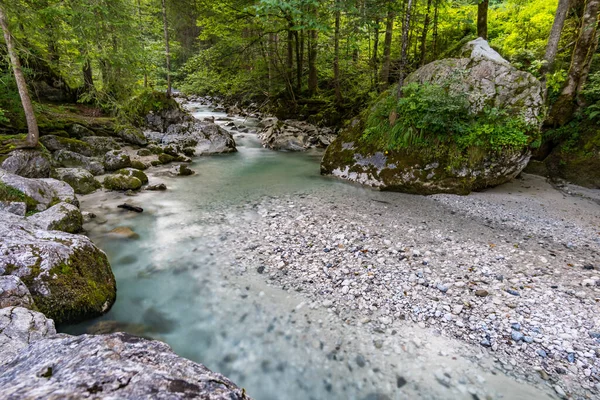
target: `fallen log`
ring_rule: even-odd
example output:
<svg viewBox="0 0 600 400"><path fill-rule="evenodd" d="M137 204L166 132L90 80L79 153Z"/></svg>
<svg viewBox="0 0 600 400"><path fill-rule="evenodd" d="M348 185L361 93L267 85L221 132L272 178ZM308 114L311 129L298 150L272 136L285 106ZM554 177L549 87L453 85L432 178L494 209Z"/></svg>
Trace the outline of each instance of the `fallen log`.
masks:
<svg viewBox="0 0 600 400"><path fill-rule="evenodd" d="M127 210L132 211L139 213L141 213L143 212L143 208L124 203L125 204L118 205L118 209L119 208Z"/></svg>

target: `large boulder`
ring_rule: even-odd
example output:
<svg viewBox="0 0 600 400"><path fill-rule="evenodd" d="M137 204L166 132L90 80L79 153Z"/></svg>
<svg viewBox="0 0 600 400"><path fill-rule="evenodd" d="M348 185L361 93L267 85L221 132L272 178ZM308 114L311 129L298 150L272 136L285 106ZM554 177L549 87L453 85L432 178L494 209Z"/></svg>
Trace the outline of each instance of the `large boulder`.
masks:
<svg viewBox="0 0 600 400"><path fill-rule="evenodd" d="M147 175L143 172L140 170L133 168L126 168L116 171L116 175L117 174L129 177L134 177L138 179L143 184L147 184L149 180Z"/></svg>
<svg viewBox="0 0 600 400"><path fill-rule="evenodd" d="M56 334L54 323L51 319L46 318L42 313L21 307L9 307L0 309L0 349L0 370L8 364L20 351L36 341ZM5 398L11 398L8 394L4 392L4 387L0 387L0 397Z"/></svg>
<svg viewBox="0 0 600 400"><path fill-rule="evenodd" d="M53 178L63 181L69 184L77 194L88 194L95 191L101 187L101 183L97 180L94 177L89 171L81 168L58 168L53 171Z"/></svg>
<svg viewBox="0 0 600 400"><path fill-rule="evenodd" d="M29 291L23 282L16 276L9 275L0 276L0 308L13 307L23 307L29 309L34 309L35 307L34 301Z"/></svg>
<svg viewBox="0 0 600 400"><path fill-rule="evenodd" d="M101 156L112 150L118 150L122 147L117 143L115 139L110 137L96 136L83 137L82 141L88 144L92 151L93 155L97 156Z"/></svg>
<svg viewBox="0 0 600 400"><path fill-rule="evenodd" d="M104 157L104 167L106 171L113 171L125 168L131 167L131 160L130 156L126 153L122 151L118 150L114 150L106 153Z"/></svg>
<svg viewBox="0 0 600 400"><path fill-rule="evenodd" d="M259 131L258 135L264 147L275 150L294 151L303 151L309 148L316 147L327 147L333 140L335 136L330 128L320 128L304 121L290 120L281 121L274 117L270 117L262 121L263 128Z"/></svg>
<svg viewBox="0 0 600 400"><path fill-rule="evenodd" d="M53 152L60 150L66 150L81 154L88 157L94 154L92 147L87 143L83 141L76 139L66 138L58 136L52 135L48 135L40 137L40 142L49 150Z"/></svg>
<svg viewBox="0 0 600 400"><path fill-rule="evenodd" d="M27 218L31 222L41 229L61 231L71 233L76 233L82 231L83 218L79 208L71 204L65 203L60 203L42 212L33 215Z"/></svg>
<svg viewBox="0 0 600 400"><path fill-rule="evenodd" d="M470 54L469 58L438 60L421 68L406 78L408 94L401 101L414 101L422 93L439 93L447 99L454 100L441 105L448 110L455 106L458 111L447 111L443 117L431 115L424 125L428 127L451 126L458 131L439 129L435 134L420 126L411 125L416 113L429 113L430 107L398 115L395 111L400 103L391 92L381 97L375 105L350 124L328 148L321 164L321 174L334 176L385 190L394 190L418 194L451 193L463 194L504 183L514 178L525 168L531 156L528 146L539 134L540 122L543 112L542 85L532 75L515 69L482 39L468 43L465 49ZM435 103L439 99L430 95L429 101ZM411 128L399 132L397 126ZM454 124L460 117L462 125ZM487 137L491 125L494 130ZM493 136L498 132L505 136Z"/></svg>
<svg viewBox="0 0 600 400"><path fill-rule="evenodd" d="M116 294L115 280L105 254L94 245L87 237L56 231L48 231L41 229L32 222L9 213L0 213L0 238L0 275L13 275L18 277L25 283L32 295L39 310L58 323L78 321L100 315L108 310L115 300Z"/></svg>
<svg viewBox="0 0 600 400"><path fill-rule="evenodd" d="M29 178L46 178L50 176L51 165L49 153L34 149L19 149L8 154L0 164L0 168L14 174Z"/></svg>
<svg viewBox="0 0 600 400"><path fill-rule="evenodd" d="M194 149L196 155L203 155L236 152L235 142L231 134L224 129L215 124L208 122L203 122L196 120L189 120L182 123L169 125L165 132L151 131L146 131L145 134L148 140L157 142L175 149L177 153L182 153L188 149Z"/></svg>
<svg viewBox="0 0 600 400"><path fill-rule="evenodd" d="M117 333L108 335L84 335L77 337L65 335L57 335L34 341L15 355L11 350L10 362L0 365L0 396L4 398L25 399L41 398L46 399L84 398L131 399L183 399L228 400L250 400L243 390L221 374L212 372L204 366L182 358L173 353L170 347L162 342L147 340L124 333ZM47 336L42 328L36 332L36 338Z"/></svg>
<svg viewBox="0 0 600 400"><path fill-rule="evenodd" d="M105 173L104 167L102 163L89 157L67 150L59 150L53 154L53 158L57 166L68 168L82 168L88 170L93 176L101 175Z"/></svg>
<svg viewBox="0 0 600 400"><path fill-rule="evenodd" d="M78 203L73 190L66 183L52 179L34 179L26 178L13 174L7 172L0 169L0 201L8 203L15 202L21 202L26 204L27 211L42 211L46 209L50 206L62 201L77 205Z"/></svg>
<svg viewBox="0 0 600 400"><path fill-rule="evenodd" d="M134 127L130 127L128 128L122 129L115 132L115 135L120 138L127 143L139 146L146 146L148 142L142 130Z"/></svg>

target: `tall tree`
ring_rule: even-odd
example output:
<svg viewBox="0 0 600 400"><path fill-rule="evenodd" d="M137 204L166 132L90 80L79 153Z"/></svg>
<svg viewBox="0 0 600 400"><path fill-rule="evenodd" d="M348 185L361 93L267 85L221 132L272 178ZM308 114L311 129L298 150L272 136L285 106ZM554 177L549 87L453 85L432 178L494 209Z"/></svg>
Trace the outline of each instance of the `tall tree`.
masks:
<svg viewBox="0 0 600 400"><path fill-rule="evenodd" d="M477 35L482 38L486 40L488 39L488 25L487 21L488 17L488 12L489 0L480 0L478 4L477 30Z"/></svg>
<svg viewBox="0 0 600 400"><path fill-rule="evenodd" d="M549 122L556 125L563 125L570 120L577 109L584 105L583 100L580 95L582 89L586 82L593 56L597 49L598 45L598 37L597 33L598 23L598 18L600 7L600 0L587 0L578 38L573 51L571 63L567 78L560 95L556 102L553 104L549 118Z"/></svg>
<svg viewBox="0 0 600 400"><path fill-rule="evenodd" d="M432 0L427 0L427 4L426 11L421 38L421 45L420 54L421 52L420 61L420 66L424 65L426 60L426 43L429 26L430 18L430 11Z"/></svg>
<svg viewBox="0 0 600 400"><path fill-rule="evenodd" d="M26 119L28 130L28 134L26 138L26 147L35 147L38 145L39 133L37 121L29 94L25 78L22 69L20 61L15 49L11 32L9 28L4 6L0 5L0 26L2 29L12 67Z"/></svg>
<svg viewBox="0 0 600 400"><path fill-rule="evenodd" d="M554 64L558 50L558 47L564 25L568 12L570 0L559 0L558 6L556 12L553 25L549 37L544 58L545 62L544 66L542 68L542 73L544 74L553 72Z"/></svg>
<svg viewBox="0 0 600 400"><path fill-rule="evenodd" d="M167 17L166 4L165 0L162 0L162 12L164 33L165 47L166 60L167 78L167 89L166 93L167 97L171 97L172 90L171 83L171 62L169 37L168 26L168 21Z"/></svg>
<svg viewBox="0 0 600 400"><path fill-rule="evenodd" d="M404 82L406 76L406 72L408 61L408 55L407 53L409 41L408 36L410 27L411 17L411 12L412 8L413 0L407 0L407 4L403 24L401 46L401 57L399 69L399 80L397 92L397 98L401 98ZM390 118L391 120L396 118Z"/></svg>
<svg viewBox="0 0 600 400"><path fill-rule="evenodd" d="M335 0L335 16L334 47L334 58L333 67L334 77L335 95L337 103L342 103L343 100L341 92L340 71L339 65L340 53L339 45L340 33L340 25L341 13L340 4L339 0Z"/></svg>
<svg viewBox="0 0 600 400"><path fill-rule="evenodd" d="M386 21L386 29L384 43L383 54L383 58L380 77L381 87L382 89L386 89L389 85L389 81L391 58L391 48L393 37L393 30L395 17L395 13L392 5L392 1L388 1L388 11Z"/></svg>

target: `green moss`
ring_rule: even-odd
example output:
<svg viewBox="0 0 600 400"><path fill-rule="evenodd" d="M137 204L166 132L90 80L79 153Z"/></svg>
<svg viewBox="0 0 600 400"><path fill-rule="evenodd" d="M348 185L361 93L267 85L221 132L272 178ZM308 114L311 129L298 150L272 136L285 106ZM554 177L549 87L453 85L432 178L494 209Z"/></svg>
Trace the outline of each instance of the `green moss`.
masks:
<svg viewBox="0 0 600 400"><path fill-rule="evenodd" d="M136 169L139 170L145 170L149 167L147 165L142 162L138 160L132 160L131 163L131 167Z"/></svg>
<svg viewBox="0 0 600 400"><path fill-rule="evenodd" d="M128 168L126 169L122 169L115 172L117 174L118 174L130 177L134 177L138 179L144 184L148 183L148 179L147 175L143 172L137 169L133 168Z"/></svg>
<svg viewBox="0 0 600 400"><path fill-rule="evenodd" d="M176 158L172 156L165 153L158 155L158 161L162 164L167 164L173 162L175 159Z"/></svg>
<svg viewBox="0 0 600 400"><path fill-rule="evenodd" d="M123 108L119 112L119 120L124 128L125 127L130 124L139 127L145 125L145 117L151 112L159 112L162 110L179 109L180 107L178 103L172 98L168 98L164 92L158 92L147 90L129 100Z"/></svg>
<svg viewBox="0 0 600 400"><path fill-rule="evenodd" d="M105 178L103 184L106 189L111 190L118 190L122 191L131 190L137 190L141 188L142 182L137 178L132 176L128 176L119 174L110 175Z"/></svg>
<svg viewBox="0 0 600 400"><path fill-rule="evenodd" d="M0 201L13 202L25 202L28 211L32 211L36 209L38 202L34 199L17 189L0 182Z"/></svg>

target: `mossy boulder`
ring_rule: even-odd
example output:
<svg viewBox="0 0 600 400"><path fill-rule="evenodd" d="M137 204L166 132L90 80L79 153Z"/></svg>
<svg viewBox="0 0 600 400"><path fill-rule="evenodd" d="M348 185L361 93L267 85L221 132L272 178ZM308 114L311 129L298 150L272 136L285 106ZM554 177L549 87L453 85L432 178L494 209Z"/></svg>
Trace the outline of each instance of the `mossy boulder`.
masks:
<svg viewBox="0 0 600 400"><path fill-rule="evenodd" d="M186 165L184 164L179 164L181 165L177 165L171 169L171 173L174 175L179 176L190 176L195 174L195 172Z"/></svg>
<svg viewBox="0 0 600 400"><path fill-rule="evenodd" d="M28 211L42 211L55 204L61 201L61 198L70 198L73 203L75 200L75 195L72 188L68 194L64 192L60 182L52 179L34 179L26 178L0 170L0 201L9 202L22 202L26 203Z"/></svg>
<svg viewBox="0 0 600 400"><path fill-rule="evenodd" d="M53 154L54 163L59 167L72 168L80 168L88 170L93 176L102 175L105 173L104 164L92 158L81 155L81 154L66 150L59 150Z"/></svg>
<svg viewBox="0 0 600 400"><path fill-rule="evenodd" d="M165 153L161 154L159 154L158 159L159 163L162 164L167 164L172 162L175 161L175 157Z"/></svg>
<svg viewBox="0 0 600 400"><path fill-rule="evenodd" d="M142 181L134 176L130 176L118 174L114 174L106 177L103 182L103 185L106 189L111 190L123 191L132 190L139 190L142 186Z"/></svg>
<svg viewBox="0 0 600 400"><path fill-rule="evenodd" d="M60 150L66 150L81 154L89 157L95 154L91 146L87 143L83 141L76 139L67 138L51 135L41 136L40 141L46 148L52 152Z"/></svg>
<svg viewBox="0 0 600 400"><path fill-rule="evenodd" d="M115 171L120 169L127 168L131 166L131 160L130 156L126 153L122 151L118 150L114 150L106 153L103 160L104 168L108 171Z"/></svg>
<svg viewBox="0 0 600 400"><path fill-rule="evenodd" d="M116 131L114 135L120 138L127 143L139 146L144 146L148 144L147 139L141 129L133 127L130 127Z"/></svg>
<svg viewBox="0 0 600 400"><path fill-rule="evenodd" d="M71 125L68 129L70 136L77 139L82 139L86 137L90 137L97 136L97 133L90 129L82 125L76 123Z"/></svg>
<svg viewBox="0 0 600 400"><path fill-rule="evenodd" d="M526 166L531 156L529 145L539 134L541 118L544 112L541 83L532 76L513 67L481 39L468 43L469 58L439 60L422 67L407 78L404 101L423 105L418 96L430 95L430 102L446 112L443 117L429 115L427 122L433 119L435 124L426 125L439 130L435 134L420 126L423 120L419 118L416 128L413 121L416 113L430 113L430 107L402 113L396 112L400 100L391 92L383 94L374 105L347 126L327 149L321 164L322 173L381 189L420 194L449 193L466 194L472 191L500 185L516 177ZM446 96L446 103L440 104L433 94L438 90ZM439 125L450 126L462 135L440 128ZM451 125L460 113L463 124ZM452 103L451 99L461 99L460 107ZM491 118L484 113L490 110L496 110ZM461 108L455 114L452 110L454 106ZM409 87L414 91L406 95ZM486 137L490 129L493 133Z"/></svg>
<svg viewBox="0 0 600 400"><path fill-rule="evenodd" d="M27 219L41 229L48 230L54 230L72 233L79 233L82 229L83 219L79 208L71 204L65 203L60 203L42 212L34 214Z"/></svg>
<svg viewBox="0 0 600 400"><path fill-rule="evenodd" d="M4 157L0 157L0 168L14 174L29 178L45 178L49 177L51 168L50 154L46 151L35 149L19 149L11 152Z"/></svg>
<svg viewBox="0 0 600 400"><path fill-rule="evenodd" d="M134 177L138 179L143 183L141 184L146 184L148 183L148 179L147 175L143 172L137 169L133 168L126 168L116 171L116 174L118 174L130 177Z"/></svg>
<svg viewBox="0 0 600 400"><path fill-rule="evenodd" d="M58 231L47 231L41 229L27 219L3 212L0 217L3 222L0 226L0 235L4 238L0 243L0 275L13 275L19 277L30 291L38 308L43 314L59 323L76 322L101 315L109 309L116 299L116 283L106 256L87 237Z"/></svg>
<svg viewBox="0 0 600 400"><path fill-rule="evenodd" d="M131 167L138 170L145 170L149 168L149 164L147 164L141 161L136 159L132 159L131 162Z"/></svg>
<svg viewBox="0 0 600 400"><path fill-rule="evenodd" d="M94 136L90 136L88 137L84 137L82 140L90 146L94 156L100 156L106 154L108 151L121 149L121 146L117 143L115 139L110 137Z"/></svg>
<svg viewBox="0 0 600 400"><path fill-rule="evenodd" d="M102 186L100 182L94 178L94 176L87 170L79 168L58 168L53 171L52 177L67 183L72 187L77 194L88 194L93 192Z"/></svg>

